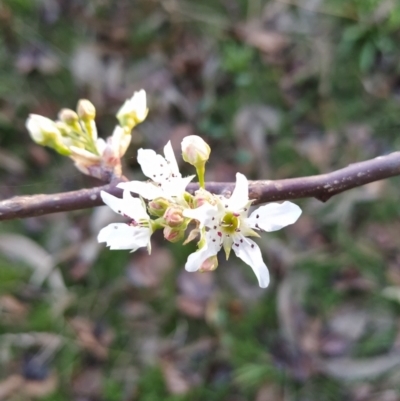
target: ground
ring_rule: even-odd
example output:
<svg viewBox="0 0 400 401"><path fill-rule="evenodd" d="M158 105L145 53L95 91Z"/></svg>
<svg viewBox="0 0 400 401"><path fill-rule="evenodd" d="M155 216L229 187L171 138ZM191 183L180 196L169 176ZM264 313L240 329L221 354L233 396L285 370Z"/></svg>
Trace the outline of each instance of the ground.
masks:
<svg viewBox="0 0 400 401"><path fill-rule="evenodd" d="M168 244L161 236L154 236L152 256L144 252L109 251L95 241L99 229L116 217L106 207L0 223L0 399L11 400L171 400L244 401L314 400L399 401L400 293L399 178L393 178L340 194L324 204L312 198L296 201L304 211L298 223L283 230L263 235L258 241L273 279L269 288L260 290L251 270L232 255L228 263L222 259L216 273L185 273L184 262L195 245ZM119 1L5 0L0 5L0 199L18 195L61 192L100 184L76 171L70 160L32 142L24 126L29 112L54 118L62 107L74 108L79 98L89 98L95 105L100 136L111 134L119 105L136 90L144 88L149 96L149 118L134 130L132 143L124 162L128 177L143 178L136 160L138 147L160 150L170 138L178 156L180 141L185 135L200 134L212 147L206 178L211 181L233 181L237 170L252 179L275 179L322 173L399 149L400 103L400 5L393 1L361 0L275 1ZM185 174L194 173L182 164Z"/></svg>

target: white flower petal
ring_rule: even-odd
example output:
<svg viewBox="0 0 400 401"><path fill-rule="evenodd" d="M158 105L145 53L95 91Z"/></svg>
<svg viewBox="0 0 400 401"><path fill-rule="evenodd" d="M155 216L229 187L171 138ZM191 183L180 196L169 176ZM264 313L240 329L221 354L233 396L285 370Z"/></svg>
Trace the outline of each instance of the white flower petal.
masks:
<svg viewBox="0 0 400 401"><path fill-rule="evenodd" d="M99 154L99 155L103 155L104 152L107 146L107 145L103 138L98 138L96 141L96 148Z"/></svg>
<svg viewBox="0 0 400 401"><path fill-rule="evenodd" d="M206 245L202 248L195 252L190 254L185 265L185 269L190 272L194 272L198 270L206 259L217 254L221 248L222 244L218 241L213 242L209 233L206 233Z"/></svg>
<svg viewBox="0 0 400 401"><path fill-rule="evenodd" d="M175 156L170 140L164 147L164 153L166 161L169 163L169 168L171 173L175 175L177 177L181 177L181 175L179 171L179 169Z"/></svg>
<svg viewBox="0 0 400 401"><path fill-rule="evenodd" d="M266 288L269 284L270 280L269 273L268 269L263 260L260 248L255 242L250 239L243 236L236 235L234 239L234 243L232 247L236 255L252 268L258 280L259 284L261 288Z"/></svg>
<svg viewBox="0 0 400 401"><path fill-rule="evenodd" d="M184 209L183 214L185 217L197 220L200 222L200 229L206 225L211 223L213 218L218 214L218 209L216 205L212 205L209 203L205 203L198 208L192 209Z"/></svg>
<svg viewBox="0 0 400 401"><path fill-rule="evenodd" d="M106 242L106 245L110 247L111 250L124 249L130 249L134 251L141 247L146 247L150 241L151 231L148 227L135 227L122 223L113 223L103 228L100 232L97 238L98 242Z"/></svg>
<svg viewBox="0 0 400 401"><path fill-rule="evenodd" d="M302 212L299 206L286 200L283 204L275 203L271 203L260 207L251 214L247 220L247 224L253 228L259 228L269 232L278 230L288 225L295 223L300 216Z"/></svg>
<svg viewBox="0 0 400 401"><path fill-rule="evenodd" d="M131 113L132 111L132 99L126 99L124 103L120 108L116 114L117 118L122 118L127 114Z"/></svg>
<svg viewBox="0 0 400 401"><path fill-rule="evenodd" d="M236 183L235 188L230 198L226 202L229 210L234 211L238 211L242 209L247 205L249 201L248 194L248 181L246 177L240 173L236 173Z"/></svg>
<svg viewBox="0 0 400 401"><path fill-rule="evenodd" d="M145 119L147 115L147 107L146 94L145 90L142 89L141 91L135 92L133 97L132 98L137 117L141 121Z"/></svg>
<svg viewBox="0 0 400 401"><path fill-rule="evenodd" d="M135 92L131 98L125 101L123 105L117 113L117 117L121 122L126 118L133 118L136 123L142 122L146 118L148 109L147 111L146 93L143 89L138 92Z"/></svg>
<svg viewBox="0 0 400 401"><path fill-rule="evenodd" d="M51 135L58 137L61 137L61 134L56 125L55 122L48 118L35 114L30 114L26 122L26 127L30 133L35 142L39 143L46 139L46 136Z"/></svg>
<svg viewBox="0 0 400 401"><path fill-rule="evenodd" d="M194 175L182 178L178 177L179 178L172 178L169 180L162 183L161 182L161 186L162 190L170 197L183 195L182 194L184 193L187 186L193 179L196 176Z"/></svg>
<svg viewBox="0 0 400 401"><path fill-rule="evenodd" d="M121 158L125 153L130 144L132 135L126 133L124 129L121 126L117 125L114 129L112 136L108 138L110 142L113 152L114 155Z"/></svg>
<svg viewBox="0 0 400 401"><path fill-rule="evenodd" d="M141 199L132 196L129 190L123 190L123 210L124 214L125 214L133 219L138 222L141 220L149 220L149 216L146 211L145 205L143 203Z"/></svg>
<svg viewBox="0 0 400 401"><path fill-rule="evenodd" d="M115 212L118 214L123 215L125 214L123 209L125 205L124 204L123 200L112 195L104 191L101 191L100 194L102 199L104 203L108 206Z"/></svg>
<svg viewBox="0 0 400 401"><path fill-rule="evenodd" d="M165 197L164 191L159 187L149 182L132 181L130 182L123 182L118 184L117 187L124 189L137 194L144 198L144 199L151 200L155 199L159 197Z"/></svg>
<svg viewBox="0 0 400 401"><path fill-rule="evenodd" d="M123 216L126 216L138 222L141 220L148 220L149 218L143 205L142 201L138 198L133 198L128 190L124 190L122 199L114 196L102 190L100 194L101 195L103 202L111 208L115 212Z"/></svg>
<svg viewBox="0 0 400 401"><path fill-rule="evenodd" d="M78 161L92 163L90 162L97 163L101 160L101 157L92 153L85 149L74 146L70 146L71 156L74 160Z"/></svg>
<svg viewBox="0 0 400 401"><path fill-rule="evenodd" d="M161 182L168 178L169 174L169 168L167 163L165 159L161 155L157 154L154 150L142 148L138 150L138 155L137 160L140 165L144 175L156 182Z"/></svg>

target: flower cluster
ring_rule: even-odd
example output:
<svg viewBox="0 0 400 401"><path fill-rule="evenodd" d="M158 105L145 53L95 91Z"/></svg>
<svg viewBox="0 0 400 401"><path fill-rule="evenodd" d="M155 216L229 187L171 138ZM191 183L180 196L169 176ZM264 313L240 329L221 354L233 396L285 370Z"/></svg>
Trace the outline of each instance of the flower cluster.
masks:
<svg viewBox="0 0 400 401"><path fill-rule="evenodd" d="M166 240L173 242L184 240L184 244L198 238L198 249L188 257L185 267L187 271L212 271L218 266L217 254L223 248L228 259L232 248L236 255L251 267L257 277L260 287L266 288L269 283L269 272L263 260L260 248L250 237L259 237L258 231L276 231L297 221L301 213L301 209L291 202L271 203L251 211L252 200L248 197L248 180L243 174L237 173L235 189L229 198L211 193L205 189L204 182L205 164L210 156L210 148L199 136L187 136L182 142L182 158L195 167L201 188L192 196L185 189L194 176L182 177L170 142L164 148L164 157L149 149L138 149L138 161L145 176L149 178L148 182L134 181L121 183L117 185L124 190L122 199L102 191L101 195L104 202L114 211L130 220L126 223L117 223L111 224L101 230L98 236L98 242L104 242L112 249L130 249L134 251L141 247L147 247L150 254L150 238L155 230L162 229ZM138 194L140 198L133 198L131 192Z"/></svg>
<svg viewBox="0 0 400 401"><path fill-rule="evenodd" d="M121 158L125 153L131 141L131 130L145 119L148 111L146 105L146 93L142 90L134 93L133 97L127 100L117 113L119 124L115 128L112 135L105 140L98 137L95 121L96 109L90 101L83 99L78 102L76 112L70 109L63 109L59 112L57 121L32 113L27 120L26 126L33 140L40 145L51 147L61 154L68 156L74 161L77 168L85 174L104 180L109 180L112 176L121 176Z"/></svg>

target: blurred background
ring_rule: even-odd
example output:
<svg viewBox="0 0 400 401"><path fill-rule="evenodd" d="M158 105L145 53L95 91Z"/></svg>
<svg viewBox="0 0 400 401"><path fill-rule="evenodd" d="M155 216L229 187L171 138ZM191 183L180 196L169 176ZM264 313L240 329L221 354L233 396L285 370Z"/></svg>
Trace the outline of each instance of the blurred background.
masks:
<svg viewBox="0 0 400 401"><path fill-rule="evenodd" d="M342 193L324 204L314 199L296 201L305 211L296 224L276 233L265 234L258 240L273 279L267 290L259 289L251 269L233 256L212 274L185 273L183 264L195 245L172 245L156 234L151 257L144 252L111 251L96 243L97 232L117 217L105 207L0 223L0 400L96 401L101 400L313 401L336 400L367 401L400 401L400 235L399 178L394 178ZM96 105L99 134L106 138L116 124L115 113L126 98L142 87L147 91L150 111L147 120L134 130L132 144L124 160L127 177L143 178L136 160L137 149L144 146L160 151L170 138L178 155L182 137L192 134L201 135L213 148L207 172L207 180L233 181L238 170L252 179L279 179L327 172L353 163L400 149L400 3L396 0L96 0L4 0L0 2L0 199L18 195L61 192L100 184L78 172L70 160L32 142L24 126L28 113L37 113L54 119L62 107L74 108L79 98L88 98ZM185 175L194 172L182 164Z"/></svg>

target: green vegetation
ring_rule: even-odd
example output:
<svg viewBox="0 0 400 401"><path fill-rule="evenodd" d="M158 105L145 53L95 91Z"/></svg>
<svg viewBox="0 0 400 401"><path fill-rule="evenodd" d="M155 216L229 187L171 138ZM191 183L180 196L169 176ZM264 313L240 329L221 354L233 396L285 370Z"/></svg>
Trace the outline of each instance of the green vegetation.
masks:
<svg viewBox="0 0 400 401"><path fill-rule="evenodd" d="M385 299L381 291L388 286L400 286L399 181L398 177L336 196L325 204L311 199L298 201L305 213L296 225L258 240L273 278L270 288L260 291L250 269L232 256L211 274L184 274L183 265L193 246L179 247L156 236L151 257L142 252L109 251L95 245L98 230L113 218L100 211L86 210L0 224L0 394L11 374L22 378L25 384L8 393L9 401L36 397L28 382L33 380L42 393L38 398L46 401L87 400L193 401L254 400L384 400L385 390L399 396L399 386L384 363L375 364L376 372L360 379L356 368L347 375L333 363L341 358L373 365L376 358L393 358L399 348L399 302ZM11 0L0 3L0 200L19 195L60 192L98 185L94 180L81 175L68 159L33 144L23 125L30 112L54 118L61 107L74 108L79 98L89 98L98 109L97 122L102 137L111 134L119 105L142 86L149 94L149 119L134 131L133 141L125 159L127 176L142 178L135 158L138 147L149 147L160 150L169 138L177 146L185 134L201 134L213 149L207 172L211 180L230 181L239 170L252 179L275 179L322 173L400 149L400 4L377 0L323 0L298 6L283 2L231 1L121 2L108 0L100 2ZM33 249L22 248L11 234L30 239L55 260L52 270L42 276ZM56 347L45 334L52 334L60 343Z"/></svg>

